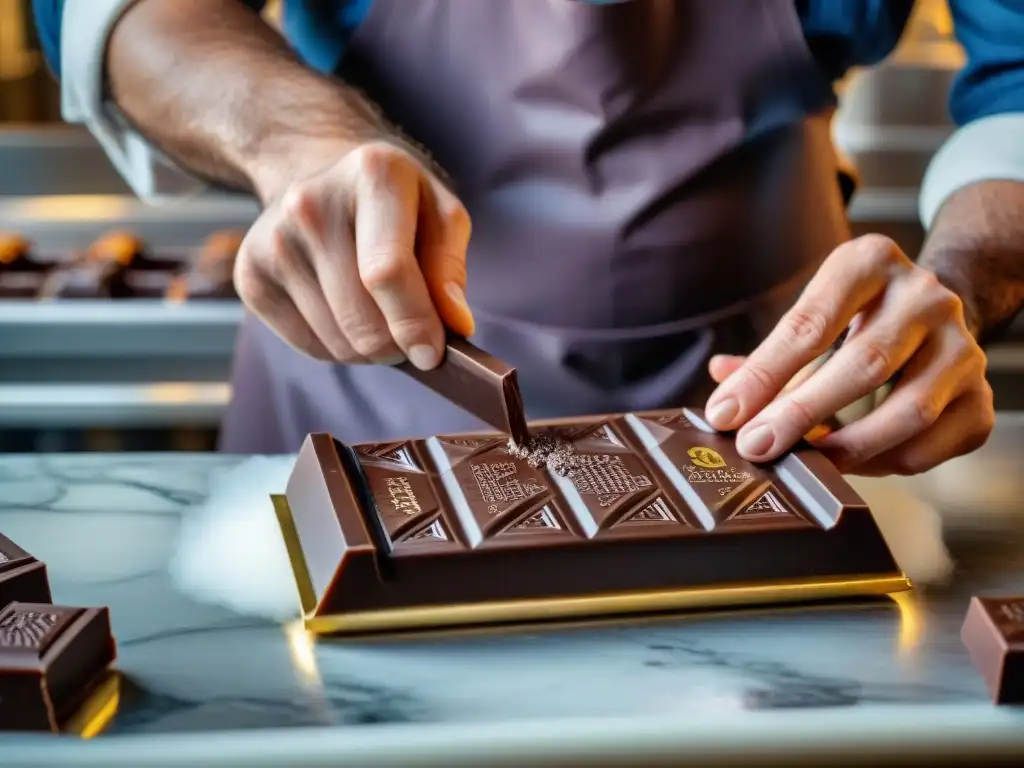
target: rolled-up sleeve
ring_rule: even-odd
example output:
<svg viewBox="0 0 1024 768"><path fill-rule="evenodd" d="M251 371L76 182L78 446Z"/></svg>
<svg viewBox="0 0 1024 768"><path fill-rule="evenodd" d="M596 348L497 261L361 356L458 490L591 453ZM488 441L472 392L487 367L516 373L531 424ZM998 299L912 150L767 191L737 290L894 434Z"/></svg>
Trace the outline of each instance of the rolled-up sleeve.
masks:
<svg viewBox="0 0 1024 768"><path fill-rule="evenodd" d="M965 50L967 63L955 82L950 95L950 113L959 127L932 160L923 181L920 199L921 220L928 228L946 199L960 189L973 183L986 180L1012 180L1024 182L1024 0L949 0L957 38Z"/></svg>
<svg viewBox="0 0 1024 768"><path fill-rule="evenodd" d="M106 90L105 59L109 37L115 25L127 10L140 0L33 0L34 13L44 54L61 83L61 110L64 121L85 126L101 145L111 162L136 194L146 201L157 203L167 198L200 193L208 186L184 170L153 147L129 125L109 98ZM257 11L265 4L259 0L241 0Z"/></svg>

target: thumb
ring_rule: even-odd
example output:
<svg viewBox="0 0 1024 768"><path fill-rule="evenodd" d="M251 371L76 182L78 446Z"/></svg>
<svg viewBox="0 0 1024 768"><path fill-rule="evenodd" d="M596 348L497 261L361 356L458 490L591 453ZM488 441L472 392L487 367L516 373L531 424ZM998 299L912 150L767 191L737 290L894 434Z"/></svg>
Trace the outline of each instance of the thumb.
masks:
<svg viewBox="0 0 1024 768"><path fill-rule="evenodd" d="M746 360L746 356L726 355L715 355L710 359L708 367L709 373L716 384L720 384L742 366Z"/></svg>
<svg viewBox="0 0 1024 768"><path fill-rule="evenodd" d="M470 217L461 202L439 183L433 180L425 180L420 213L417 240L417 252L420 266L432 299L444 324L451 332L464 337L470 337L475 329L475 322L465 296L466 280L466 256L471 230Z"/></svg>

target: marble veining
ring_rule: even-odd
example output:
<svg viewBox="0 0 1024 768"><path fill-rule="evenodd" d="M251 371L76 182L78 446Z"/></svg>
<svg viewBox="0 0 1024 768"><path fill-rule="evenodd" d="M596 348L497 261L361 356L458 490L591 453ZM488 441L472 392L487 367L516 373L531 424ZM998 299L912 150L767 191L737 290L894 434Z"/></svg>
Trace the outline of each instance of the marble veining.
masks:
<svg viewBox="0 0 1024 768"><path fill-rule="evenodd" d="M366 726L427 723L465 724L558 718L722 715L723 728L736 727L768 710L802 712L837 707L868 719L878 706L960 707L980 724L999 720L957 637L970 594L979 590L1024 592L1024 529L1000 531L998 548L976 538L946 541L959 565L952 584L918 593L910 600L717 614L629 623L370 640L312 641L296 628L198 602L178 591L168 574L182 518L206 497L211 481L238 464L240 458L202 455L0 457L0 531L49 564L55 600L65 604L110 606L125 682L122 707L108 735L209 732L313 726Z"/></svg>

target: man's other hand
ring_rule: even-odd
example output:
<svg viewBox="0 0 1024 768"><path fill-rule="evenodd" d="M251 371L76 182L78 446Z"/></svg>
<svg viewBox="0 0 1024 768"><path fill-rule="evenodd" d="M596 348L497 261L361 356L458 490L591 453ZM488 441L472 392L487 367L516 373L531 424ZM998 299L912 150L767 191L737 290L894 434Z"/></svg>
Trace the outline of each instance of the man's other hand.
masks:
<svg viewBox="0 0 1024 768"><path fill-rule="evenodd" d="M710 373L719 385L706 406L708 422L719 430L737 430L738 451L750 461L769 461L778 457L829 417L895 378L893 390L880 406L861 419L814 441L844 472L863 475L916 474L982 446L990 434L994 420L993 396L985 377L986 357L965 324L963 302L928 270L914 264L889 238L870 234L842 245L829 256L796 303L762 344L747 358L717 356L710 363ZM842 347L808 377L793 386L787 386L807 366L824 353L849 329Z"/></svg>

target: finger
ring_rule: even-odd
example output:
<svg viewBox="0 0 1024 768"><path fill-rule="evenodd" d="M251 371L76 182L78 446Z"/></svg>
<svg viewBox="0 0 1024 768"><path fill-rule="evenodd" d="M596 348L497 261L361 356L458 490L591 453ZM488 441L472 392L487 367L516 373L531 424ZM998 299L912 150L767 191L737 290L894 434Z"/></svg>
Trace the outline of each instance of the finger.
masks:
<svg viewBox="0 0 1024 768"><path fill-rule="evenodd" d="M421 269L431 296L445 326L463 337L473 336L475 322L465 296L466 280L466 255L471 233L470 217L459 200L438 181L424 178L421 188L422 201L420 212L417 252Z"/></svg>
<svg viewBox="0 0 1024 768"><path fill-rule="evenodd" d="M930 429L938 420L950 403L982 377L984 370L984 356L973 345L965 343L956 328L950 327L928 341L910 361L890 394L882 405L861 419L838 430L820 442L817 447L827 451L833 460L845 466L860 465Z"/></svg>
<svg viewBox="0 0 1024 768"><path fill-rule="evenodd" d="M292 189L282 202L290 227L309 254L319 294L327 305L337 328L354 355L363 361L391 365L401 362L405 356L395 342L381 311L362 284L357 266L353 232L347 218L352 205L320 186L330 180L319 179L316 186Z"/></svg>
<svg viewBox="0 0 1024 768"><path fill-rule="evenodd" d="M710 425L721 430L736 429L750 419L776 397L788 381L827 349L849 326L854 317L884 290L894 269L910 269L913 265L888 238L867 236L842 245L828 257L792 308L763 342L748 358L744 366L719 387L708 401L708 416Z"/></svg>
<svg viewBox="0 0 1024 768"><path fill-rule="evenodd" d="M709 362L709 373L715 383L720 384L741 367L747 356L725 355L714 355Z"/></svg>
<svg viewBox="0 0 1024 768"><path fill-rule="evenodd" d="M303 318L335 361L346 363L368 362L349 343L346 337L338 327L324 296L314 269L306 253L307 244L285 226L281 226L271 234L273 253L269 260L271 280L285 291Z"/></svg>
<svg viewBox="0 0 1024 768"><path fill-rule="evenodd" d="M758 416L742 428L737 436L741 445L755 442L749 437L756 432L760 437L757 446L763 450L771 434L771 449L760 454L760 460L771 460L790 448L815 426L882 387L904 366L925 340L930 329L947 321L952 310L946 298L956 299L946 291L937 292L932 274L921 270L901 283L897 282L871 312L857 315L861 322L847 340L814 375L765 408Z"/></svg>
<svg viewBox="0 0 1024 768"><path fill-rule="evenodd" d="M865 476L912 475L927 471L950 459L969 453L981 447L991 433L994 423L994 412L991 389L986 385L971 390L955 400L932 427L903 444L876 456L865 463L854 466L837 465L842 471Z"/></svg>
<svg viewBox="0 0 1024 768"><path fill-rule="evenodd" d="M234 283L237 291L244 304L276 334L291 346L315 359L329 361L335 358L319 339L285 291L271 281L269 277L259 273L241 259L236 264Z"/></svg>
<svg viewBox="0 0 1024 768"><path fill-rule="evenodd" d="M358 267L362 282L380 309L397 344L416 367L425 370L436 367L443 358L444 329L430 296L415 253L420 192L420 173L410 160L387 149L366 155L366 172L362 173L357 187L355 203L355 236Z"/></svg>

